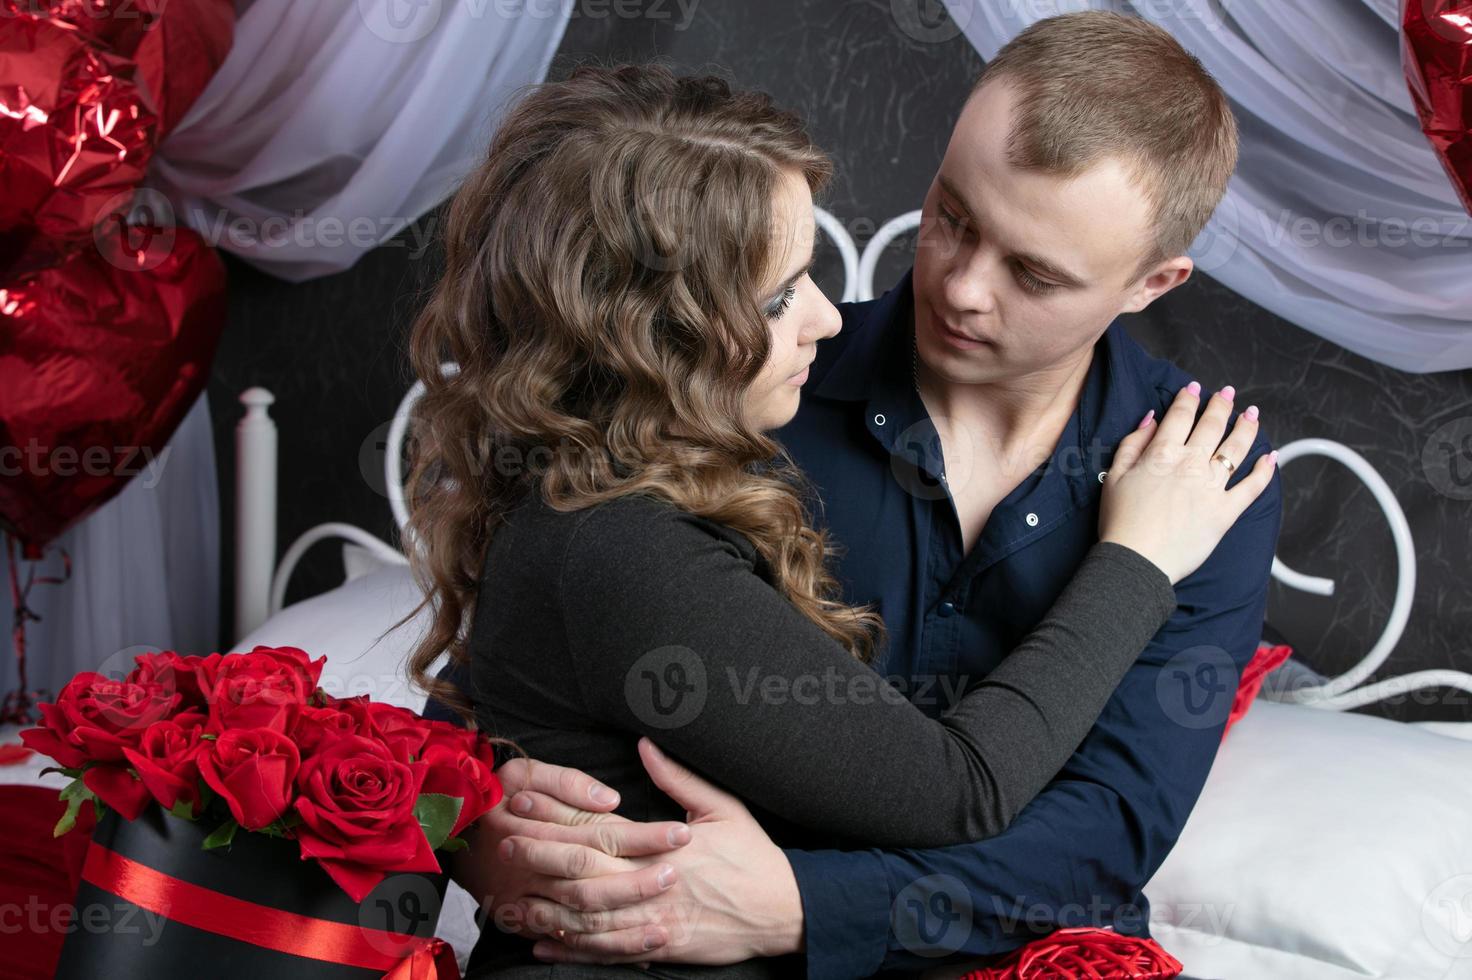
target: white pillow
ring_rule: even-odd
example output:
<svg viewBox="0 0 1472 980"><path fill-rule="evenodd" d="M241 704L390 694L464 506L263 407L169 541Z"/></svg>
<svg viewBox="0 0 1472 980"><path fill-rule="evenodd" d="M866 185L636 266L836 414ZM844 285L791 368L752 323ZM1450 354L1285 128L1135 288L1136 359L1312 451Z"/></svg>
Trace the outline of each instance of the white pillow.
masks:
<svg viewBox="0 0 1472 980"><path fill-rule="evenodd" d="M1228 734L1181 839L1144 890L1151 903L1151 933L1184 966L1186 976L1204 978L1272 977L1276 980L1443 980L1472 977L1472 777L1472 744L1414 726L1369 716L1258 700Z"/></svg>
<svg viewBox="0 0 1472 980"><path fill-rule="evenodd" d="M325 654L328 659L319 685L328 693L340 697L368 694L372 699L403 706L419 712L427 701L424 693L410 688L404 668L409 655L429 624L429 609L422 610L413 620L379 638L383 632L414 609L423 597L407 566L389 566L357 576L331 591L291 605L239 641L233 649L247 651L258 645L300 647L314 659Z"/></svg>

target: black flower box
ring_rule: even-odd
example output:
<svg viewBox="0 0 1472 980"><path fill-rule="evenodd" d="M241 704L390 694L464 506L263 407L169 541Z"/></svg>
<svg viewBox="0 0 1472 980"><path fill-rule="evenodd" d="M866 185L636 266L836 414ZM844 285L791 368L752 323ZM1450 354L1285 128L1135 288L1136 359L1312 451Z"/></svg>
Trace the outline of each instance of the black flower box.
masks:
<svg viewBox="0 0 1472 980"><path fill-rule="evenodd" d="M404 968L410 953L454 964L449 948L432 940L447 885L444 874L392 873L360 903L354 902L314 861L302 859L295 841L258 833L239 833L227 847L203 849L209 825L165 815L154 803L132 822L109 810L95 827L76 901L76 909L55 976L59 980L150 980L196 976L219 980L371 980Z"/></svg>

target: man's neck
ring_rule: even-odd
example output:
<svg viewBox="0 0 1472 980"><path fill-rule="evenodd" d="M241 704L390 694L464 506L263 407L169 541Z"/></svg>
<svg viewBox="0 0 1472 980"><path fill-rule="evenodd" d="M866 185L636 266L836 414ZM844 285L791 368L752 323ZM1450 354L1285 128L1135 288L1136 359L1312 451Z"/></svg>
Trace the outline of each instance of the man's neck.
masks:
<svg viewBox="0 0 1472 980"><path fill-rule="evenodd" d="M1092 344L1068 360L1022 377L980 384L967 384L948 381L930 371L922 360L916 365L921 396L930 416L947 418L951 426L959 425L982 436L1005 459L1020 459L1040 453L1051 453L1078 404L1092 361L1094 349Z"/></svg>

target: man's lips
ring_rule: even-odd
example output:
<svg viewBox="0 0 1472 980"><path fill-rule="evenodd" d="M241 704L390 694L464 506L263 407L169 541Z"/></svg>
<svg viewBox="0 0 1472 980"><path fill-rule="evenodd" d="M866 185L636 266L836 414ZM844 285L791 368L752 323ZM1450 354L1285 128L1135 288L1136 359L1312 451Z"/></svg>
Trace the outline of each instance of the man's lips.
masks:
<svg viewBox="0 0 1472 980"><path fill-rule="evenodd" d="M944 341L950 345L962 349L975 349L992 343L990 341L959 330L951 326L942 317L932 314L932 321L934 332Z"/></svg>

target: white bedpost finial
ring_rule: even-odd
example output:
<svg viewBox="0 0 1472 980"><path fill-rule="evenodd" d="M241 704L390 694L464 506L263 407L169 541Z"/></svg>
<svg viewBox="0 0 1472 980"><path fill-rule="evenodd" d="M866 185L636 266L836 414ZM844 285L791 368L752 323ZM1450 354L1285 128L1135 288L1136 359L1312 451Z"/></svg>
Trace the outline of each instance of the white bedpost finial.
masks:
<svg viewBox="0 0 1472 980"><path fill-rule="evenodd" d="M261 387L251 387L238 396L246 411L236 426L236 563L234 640L238 640L266 621L269 614L269 600L276 548L278 438L276 426L267 409L276 401L271 391Z"/></svg>

